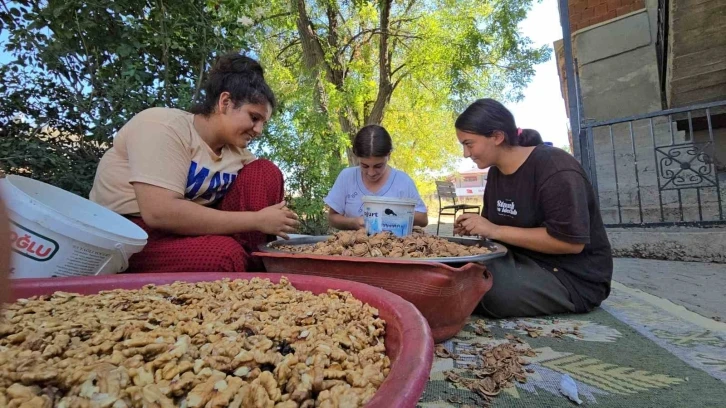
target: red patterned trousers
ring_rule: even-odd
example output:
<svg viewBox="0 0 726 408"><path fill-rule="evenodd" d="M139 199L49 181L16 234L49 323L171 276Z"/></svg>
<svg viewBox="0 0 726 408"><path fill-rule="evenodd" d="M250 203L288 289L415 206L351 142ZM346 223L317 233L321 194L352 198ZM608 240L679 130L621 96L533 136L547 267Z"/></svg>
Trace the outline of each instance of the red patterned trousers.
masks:
<svg viewBox="0 0 726 408"><path fill-rule="evenodd" d="M131 220L145 230L149 236L147 244L141 252L132 256L130 260L129 272L137 273L152 272L239 272L264 270L260 260L251 256L259 244L271 241L276 238L260 232L248 232L227 236L219 235L197 236L182 236L149 228L140 217L133 217ZM215 208L224 211L256 211L283 201L283 177L279 168L269 160L257 159L243 168L223 199Z"/></svg>

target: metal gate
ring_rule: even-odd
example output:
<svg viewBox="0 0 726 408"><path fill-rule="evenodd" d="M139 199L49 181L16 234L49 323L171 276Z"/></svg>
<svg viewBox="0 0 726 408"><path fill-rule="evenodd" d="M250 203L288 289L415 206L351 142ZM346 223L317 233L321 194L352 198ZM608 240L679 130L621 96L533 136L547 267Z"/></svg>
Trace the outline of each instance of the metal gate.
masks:
<svg viewBox="0 0 726 408"><path fill-rule="evenodd" d="M724 202L726 198L726 100L600 122L583 122L580 127L578 155L597 192L604 221L607 226L710 225L726 223L724 216Z"/></svg>

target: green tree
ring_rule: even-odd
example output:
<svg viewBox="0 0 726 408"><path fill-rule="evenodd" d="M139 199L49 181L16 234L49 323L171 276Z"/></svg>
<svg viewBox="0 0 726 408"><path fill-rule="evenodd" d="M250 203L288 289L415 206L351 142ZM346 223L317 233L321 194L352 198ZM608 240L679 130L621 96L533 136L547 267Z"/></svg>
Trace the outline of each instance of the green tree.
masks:
<svg viewBox="0 0 726 408"><path fill-rule="evenodd" d="M284 112L260 147L286 168L291 185L302 189L292 192L304 201L305 212L321 219L323 209L322 198L342 166L355 163L349 146L357 130L366 124L384 124L394 136L393 165L411 174L420 186L431 180L431 170L452 169L459 149L453 134L453 117L473 100L485 96L516 100L522 98L522 90L534 74L533 66L549 59L550 50L545 47L537 48L516 29L531 6L531 0L392 1L274 0L270 2L259 0L244 12L253 25L253 47L267 69L267 78L281 97Z"/></svg>

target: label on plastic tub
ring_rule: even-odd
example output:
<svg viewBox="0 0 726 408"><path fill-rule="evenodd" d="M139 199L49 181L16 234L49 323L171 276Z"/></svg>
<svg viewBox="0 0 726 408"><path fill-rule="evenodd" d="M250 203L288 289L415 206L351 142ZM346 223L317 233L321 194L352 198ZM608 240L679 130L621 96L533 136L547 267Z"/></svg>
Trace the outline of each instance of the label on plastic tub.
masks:
<svg viewBox="0 0 726 408"><path fill-rule="evenodd" d="M406 200L391 200L391 202L385 202L386 200L378 198L369 203L364 196L364 214L366 230L369 235L371 235L385 231L389 231L400 238L408 235L412 232L415 204L407 203Z"/></svg>
<svg viewBox="0 0 726 408"><path fill-rule="evenodd" d="M10 244L12 251L25 257L40 262L44 262L53 258L59 249L59 244L54 240L22 226L12 221L11 220L10 231Z"/></svg>
<svg viewBox="0 0 726 408"><path fill-rule="evenodd" d="M383 231L388 231L392 232L395 236L401 237L405 236L409 234L409 227L412 223L411 219L400 217L388 217L384 216L382 218L380 230Z"/></svg>
<svg viewBox="0 0 726 408"><path fill-rule="evenodd" d="M38 231L37 224L29 223L36 227L23 225L11 220L10 225L10 241L13 254L11 261L11 274L13 278L30 278L88 276L96 275L109 258L114 255L113 251L72 240L46 230Z"/></svg>

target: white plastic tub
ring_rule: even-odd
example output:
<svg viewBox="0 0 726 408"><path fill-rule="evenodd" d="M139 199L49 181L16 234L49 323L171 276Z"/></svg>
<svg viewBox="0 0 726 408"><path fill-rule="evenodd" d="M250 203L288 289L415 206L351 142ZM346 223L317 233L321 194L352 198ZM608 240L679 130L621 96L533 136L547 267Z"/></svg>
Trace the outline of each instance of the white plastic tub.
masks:
<svg viewBox="0 0 726 408"><path fill-rule="evenodd" d="M370 235L384 231L389 231L399 237L410 235L412 231L414 222L415 207L417 202L415 199L408 199L387 197L363 196L362 199L364 210L365 225L367 233Z"/></svg>
<svg viewBox="0 0 726 408"><path fill-rule="evenodd" d="M127 219L101 206L81 197L45 183L19 176L12 175L0 180L0 193L7 204L10 221L11 259L12 278L28 278L101 275L118 273L128 268L128 260L131 255L141 251L146 244L148 237L145 231Z"/></svg>

